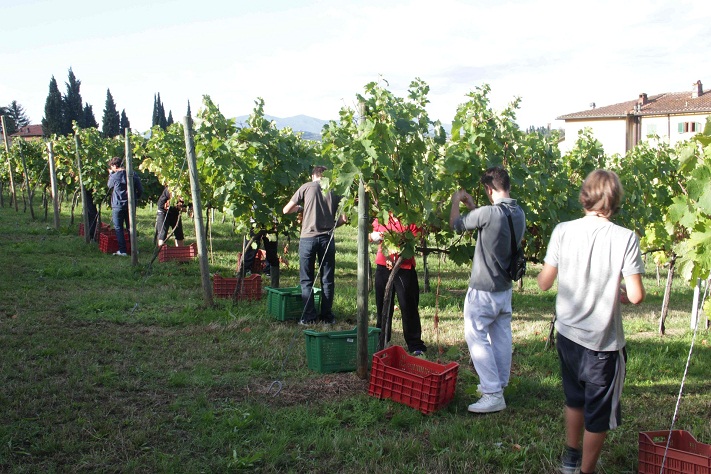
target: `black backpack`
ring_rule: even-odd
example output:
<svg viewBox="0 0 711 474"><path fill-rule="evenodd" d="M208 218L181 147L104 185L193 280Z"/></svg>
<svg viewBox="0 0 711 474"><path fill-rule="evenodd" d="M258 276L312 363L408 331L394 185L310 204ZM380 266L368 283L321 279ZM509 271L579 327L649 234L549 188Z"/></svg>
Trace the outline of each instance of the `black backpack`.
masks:
<svg viewBox="0 0 711 474"><path fill-rule="evenodd" d="M512 257L507 273L512 281L518 281L523 277L526 271L526 260L522 247L516 244L514 229L510 212L504 204L499 204L507 218L511 235L511 247Z"/></svg>

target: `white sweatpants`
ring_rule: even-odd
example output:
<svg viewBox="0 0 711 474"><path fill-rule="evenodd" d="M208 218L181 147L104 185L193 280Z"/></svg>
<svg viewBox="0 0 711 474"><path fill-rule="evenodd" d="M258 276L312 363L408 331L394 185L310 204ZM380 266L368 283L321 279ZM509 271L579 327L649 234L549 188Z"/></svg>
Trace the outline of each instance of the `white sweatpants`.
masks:
<svg viewBox="0 0 711 474"><path fill-rule="evenodd" d="M499 292L491 292L476 290L469 287L464 304L464 313L465 337L474 366L480 380L480 392L485 393L496 393L502 391L508 384L510 373L512 357L512 335L511 328L512 308L511 304L512 294L512 289Z"/></svg>

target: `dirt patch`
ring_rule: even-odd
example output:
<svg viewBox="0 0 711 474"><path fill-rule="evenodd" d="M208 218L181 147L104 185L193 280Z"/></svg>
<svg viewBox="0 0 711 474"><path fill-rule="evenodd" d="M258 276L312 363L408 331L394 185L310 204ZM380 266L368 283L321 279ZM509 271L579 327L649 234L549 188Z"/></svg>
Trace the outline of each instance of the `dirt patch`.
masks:
<svg viewBox="0 0 711 474"><path fill-rule="evenodd" d="M256 401L277 407L284 407L309 404L316 404L324 402L332 402L362 394L368 394L369 381L361 379L353 372L326 374L303 380L276 380L256 379L240 390L238 394L231 394L239 399ZM212 394L219 398L220 394Z"/></svg>

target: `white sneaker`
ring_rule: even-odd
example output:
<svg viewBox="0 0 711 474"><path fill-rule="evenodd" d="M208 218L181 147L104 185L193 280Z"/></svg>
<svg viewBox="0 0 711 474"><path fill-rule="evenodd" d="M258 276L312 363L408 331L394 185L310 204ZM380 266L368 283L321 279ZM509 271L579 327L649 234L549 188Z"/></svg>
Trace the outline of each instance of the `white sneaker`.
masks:
<svg viewBox="0 0 711 474"><path fill-rule="evenodd" d="M128 256L128 254L120 251L118 251L114 253L114 255L119 256Z"/></svg>
<svg viewBox="0 0 711 474"><path fill-rule="evenodd" d="M489 413L501 411L507 407L502 392L490 394L484 393L480 399L475 403L469 405L468 410L469 412L478 413Z"/></svg>

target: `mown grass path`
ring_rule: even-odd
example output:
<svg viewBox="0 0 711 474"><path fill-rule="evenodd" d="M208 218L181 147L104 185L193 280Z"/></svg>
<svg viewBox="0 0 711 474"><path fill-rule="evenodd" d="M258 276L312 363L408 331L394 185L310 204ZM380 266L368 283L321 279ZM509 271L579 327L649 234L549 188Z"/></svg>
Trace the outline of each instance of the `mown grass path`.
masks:
<svg viewBox="0 0 711 474"><path fill-rule="evenodd" d="M45 221L32 222L27 214L0 207L0 399L0 471L12 473L57 472L228 472L244 470L263 472L409 472L546 473L555 471L563 444L562 395L555 352L544 350L555 294L538 292L533 281L538 268L533 266L522 290L514 295L514 364L512 382L506 392L507 410L483 417L470 414L465 409L476 397L477 379L471 368L463 337L461 306L469 268L432 260L430 269L443 277L438 293L422 294L421 309L429 360L460 363L455 399L445 408L427 417L409 407L367 396L367 382L350 373L319 374L307 369L302 329L294 323L277 321L266 313L265 300L235 304L220 299L212 309L202 307L198 264L155 263L149 269L154 215L148 209L139 209L139 267L131 267L130 260L100 253L96 245L85 245L71 225L54 232ZM651 266L645 281L649 296L643 305L624 311L629 355L628 376L623 398L623 426L611 433L602 455L600 473L636 473L638 432L669 428L691 340L689 317L692 293L682 282L675 283L665 337L656 334L664 281L658 286ZM699 332L675 428L689 430L700 442L711 443L711 372L707 330ZM318 330L343 330L355 327L355 238L353 229L341 228L337 234L336 327ZM241 239L218 220L214 223L211 270L231 277ZM282 275L282 286L297 286L297 239L292 238ZM402 344L397 311L393 343ZM270 388L275 380L283 385L276 397ZM435 311L439 318L438 332L433 328ZM188 243L192 228L187 221Z"/></svg>

